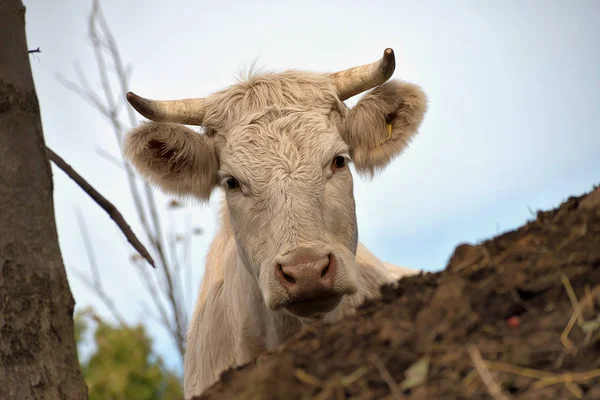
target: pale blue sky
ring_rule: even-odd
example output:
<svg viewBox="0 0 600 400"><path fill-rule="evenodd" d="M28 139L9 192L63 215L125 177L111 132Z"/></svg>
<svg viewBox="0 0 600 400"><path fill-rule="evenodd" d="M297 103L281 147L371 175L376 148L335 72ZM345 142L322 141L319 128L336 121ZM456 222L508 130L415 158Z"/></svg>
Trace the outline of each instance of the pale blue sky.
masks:
<svg viewBox="0 0 600 400"><path fill-rule="evenodd" d="M376 60L387 46L394 48L398 64L394 77L420 84L429 96L430 108L418 137L402 157L393 162L387 170L370 182L355 178L360 239L379 256L393 263L430 270L442 269L456 243L477 241L519 226L531 217L530 210L551 208L572 194L580 194L600 182L600 45L600 1L335 1L220 2L104 0L103 8L127 62L135 65L130 88L143 96L158 98L201 97L232 83L237 73L258 57L258 64L274 71L289 68L332 71ZM41 47L42 53L31 57L47 143L118 207L136 232L140 232L123 173L94 152L98 146L116 155L117 147L111 128L91 107L60 85L54 75L58 72L75 80L73 62L78 61L88 76L95 76L95 64L85 31L91 1L79 0L46 1L25 0L29 48ZM127 258L132 251L108 217L60 171L55 169L55 203L60 242L78 308L91 303L105 310L73 276L73 269L87 270L87 262L74 213L74 205L80 206L88 221L110 295L131 321L146 320L138 304L146 297ZM208 207L198 207L193 218L208 231L195 245L193 255L197 264L193 285L197 288L204 266L204 255L214 231L217 196ZM151 325L159 351L173 363L172 349L163 332Z"/></svg>

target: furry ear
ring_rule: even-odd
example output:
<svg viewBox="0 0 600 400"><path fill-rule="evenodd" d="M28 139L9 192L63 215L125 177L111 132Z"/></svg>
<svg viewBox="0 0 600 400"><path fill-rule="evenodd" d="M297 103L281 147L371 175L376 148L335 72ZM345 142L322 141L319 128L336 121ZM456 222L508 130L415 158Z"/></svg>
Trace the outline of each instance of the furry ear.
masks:
<svg viewBox="0 0 600 400"><path fill-rule="evenodd" d="M408 83L396 81L388 81L365 95L349 112L342 126L341 135L351 148L353 161L358 172L367 172L373 175L375 170L384 168L389 162L406 148L420 126L428 107L428 102L425 94L419 86Z"/></svg>
<svg viewBox="0 0 600 400"><path fill-rule="evenodd" d="M170 123L161 123L151 122L143 124L129 132L125 138L124 149L125 156L144 178L160 187L164 192L184 196L192 196L203 201L208 200L213 188L218 182L218 174L219 163L214 137L198 133L182 125Z"/></svg>

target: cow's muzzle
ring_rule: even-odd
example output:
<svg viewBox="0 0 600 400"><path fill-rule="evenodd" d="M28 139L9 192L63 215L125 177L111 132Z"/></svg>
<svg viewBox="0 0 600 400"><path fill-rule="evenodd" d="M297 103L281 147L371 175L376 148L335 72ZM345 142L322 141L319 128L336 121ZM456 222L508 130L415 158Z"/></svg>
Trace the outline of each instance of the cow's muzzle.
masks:
<svg viewBox="0 0 600 400"><path fill-rule="evenodd" d="M337 272L337 265L335 257L331 254L321 257L302 252L284 264L278 264L276 273L279 283L286 291L287 297L279 305L291 313L300 317L307 317L319 313L327 313L336 308L340 302L344 293L337 293L334 284Z"/></svg>

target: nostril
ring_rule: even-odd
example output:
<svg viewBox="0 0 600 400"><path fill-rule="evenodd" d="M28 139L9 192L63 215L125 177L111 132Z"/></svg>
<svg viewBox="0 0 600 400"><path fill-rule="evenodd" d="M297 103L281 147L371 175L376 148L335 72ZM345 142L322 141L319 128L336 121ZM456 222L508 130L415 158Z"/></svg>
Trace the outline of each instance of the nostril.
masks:
<svg viewBox="0 0 600 400"><path fill-rule="evenodd" d="M334 261L332 258L332 254L329 254L327 258L327 264L323 270L321 272L321 278L325 278L329 273L331 269L332 265L332 264Z"/></svg>
<svg viewBox="0 0 600 400"><path fill-rule="evenodd" d="M291 284L295 284L296 283L295 279L291 276L287 274L283 273L283 276L285 280Z"/></svg>
<svg viewBox="0 0 600 400"><path fill-rule="evenodd" d="M283 270L282 266L280 264L279 268L281 273L283 277L287 282L291 284L295 284L296 282L296 280L290 275L286 274Z"/></svg>

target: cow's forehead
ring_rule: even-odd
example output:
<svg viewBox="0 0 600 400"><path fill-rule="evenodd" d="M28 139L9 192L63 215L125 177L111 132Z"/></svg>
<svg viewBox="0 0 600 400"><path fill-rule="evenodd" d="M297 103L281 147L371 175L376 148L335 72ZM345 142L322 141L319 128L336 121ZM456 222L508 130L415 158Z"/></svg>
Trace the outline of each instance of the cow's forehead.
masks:
<svg viewBox="0 0 600 400"><path fill-rule="evenodd" d="M263 180L268 180L275 170L284 170L290 173L302 169L311 169L316 172L321 164L339 153L347 153L348 149L338 132L334 119L317 111L306 111L272 110L248 124L235 126L229 131L223 135L224 144L221 150L221 157L222 167L232 174L245 175L247 180L254 180L262 175Z"/></svg>
<svg viewBox="0 0 600 400"><path fill-rule="evenodd" d="M257 115L268 113L270 109L288 110L295 109L316 112L326 115L332 112L342 113L346 110L343 102L339 99L333 82L327 75L304 71L286 71L279 73L266 73L249 77L245 80L213 94L206 99L206 113L204 119L205 126L220 132L231 130L232 126L248 124L253 122Z"/></svg>
<svg viewBox="0 0 600 400"><path fill-rule="evenodd" d="M312 153L318 157L320 152L332 147L343 145L343 141L337 130L335 120L319 112L311 111L293 111L289 112L277 110L273 110L248 124L233 125L230 130L224 134L226 144L223 150L231 156L235 157L250 153L264 153L272 156L293 157L295 153L309 158Z"/></svg>

